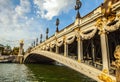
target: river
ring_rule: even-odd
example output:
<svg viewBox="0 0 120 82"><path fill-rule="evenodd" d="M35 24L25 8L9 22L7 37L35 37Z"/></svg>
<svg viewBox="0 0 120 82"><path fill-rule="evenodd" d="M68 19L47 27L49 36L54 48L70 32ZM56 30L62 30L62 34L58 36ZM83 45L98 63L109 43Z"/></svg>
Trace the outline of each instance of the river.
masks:
<svg viewBox="0 0 120 82"><path fill-rule="evenodd" d="M63 66L50 65L34 64L0 64L0 82L97 82L93 80L73 70L67 67Z"/></svg>

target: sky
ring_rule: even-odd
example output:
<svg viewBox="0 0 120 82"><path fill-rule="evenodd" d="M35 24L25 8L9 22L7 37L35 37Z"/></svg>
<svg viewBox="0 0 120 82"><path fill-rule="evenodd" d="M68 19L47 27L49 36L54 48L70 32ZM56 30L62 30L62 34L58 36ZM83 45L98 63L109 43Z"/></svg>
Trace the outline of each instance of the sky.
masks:
<svg viewBox="0 0 120 82"><path fill-rule="evenodd" d="M43 41L45 38L46 29L48 26L49 30L49 36L53 35L55 32L56 28L55 21L56 23L56 18L59 18L60 22L59 26L59 30L63 29L64 28L75 21L76 13L76 12L74 9L75 3L76 5L76 0L0 0L0 44L6 45L10 45L12 47L17 46L15 47L19 46L19 42L20 40L24 40L24 48L27 49L33 42L37 37L38 39L40 38L40 34L43 34ZM82 5L79 11L80 11L81 18L82 17L89 13L96 8L102 4L104 0L81 0L82 4Z"/></svg>

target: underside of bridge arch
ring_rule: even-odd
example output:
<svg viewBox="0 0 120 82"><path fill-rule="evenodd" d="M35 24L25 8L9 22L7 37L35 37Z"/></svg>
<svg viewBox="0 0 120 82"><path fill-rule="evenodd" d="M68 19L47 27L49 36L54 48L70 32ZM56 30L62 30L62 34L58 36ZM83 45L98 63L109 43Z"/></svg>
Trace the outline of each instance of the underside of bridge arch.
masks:
<svg viewBox="0 0 120 82"><path fill-rule="evenodd" d="M55 61L51 59L46 57L39 54L30 54L24 61L24 63L36 63L47 64L51 64L55 62Z"/></svg>
<svg viewBox="0 0 120 82"><path fill-rule="evenodd" d="M68 44L68 56L74 59L77 59L78 57L78 48L77 44L78 46L77 42L76 38L77 39L76 37L75 40L70 44Z"/></svg>
<svg viewBox="0 0 120 82"><path fill-rule="evenodd" d="M92 39L83 40L83 58L84 62L88 62L90 65L95 66L96 66L96 64L101 66L97 69L100 69L101 71L102 67L102 56L101 45L100 36L98 35L98 31L97 31L94 37L90 38Z"/></svg>

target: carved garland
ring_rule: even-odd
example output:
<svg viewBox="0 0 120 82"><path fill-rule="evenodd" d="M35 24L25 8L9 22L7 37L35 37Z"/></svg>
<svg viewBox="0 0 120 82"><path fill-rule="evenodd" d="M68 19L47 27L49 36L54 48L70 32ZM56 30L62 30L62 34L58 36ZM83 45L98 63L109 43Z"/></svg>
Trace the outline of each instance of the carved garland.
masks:
<svg viewBox="0 0 120 82"><path fill-rule="evenodd" d="M116 16L115 14L111 14L111 16L109 16L106 18L104 17L100 18L97 20L95 25L98 29L99 31L100 29L100 33L103 32L104 33L106 31L111 32L116 30L120 28L120 23L119 18L120 20L120 14L119 14Z"/></svg>
<svg viewBox="0 0 120 82"><path fill-rule="evenodd" d="M64 40L59 40L61 41L57 41L56 45L60 47L61 45L62 47L63 41Z"/></svg>
<svg viewBox="0 0 120 82"><path fill-rule="evenodd" d="M118 21L117 22L115 25L107 26L106 24L105 29L106 30L110 32L114 31L120 28L120 24L119 17L117 15L114 21ZM109 23L108 21L107 25Z"/></svg>
<svg viewBox="0 0 120 82"><path fill-rule="evenodd" d="M90 39L94 36L97 31L97 28L95 28L92 30L93 31L87 34L84 33L86 32L80 32L81 37L84 39Z"/></svg>
<svg viewBox="0 0 120 82"><path fill-rule="evenodd" d="M55 42L53 43L51 43L50 46L52 48L56 47L55 46Z"/></svg>
<svg viewBox="0 0 120 82"><path fill-rule="evenodd" d="M47 51L50 47L50 44L47 44L46 47Z"/></svg>
<svg viewBox="0 0 120 82"><path fill-rule="evenodd" d="M75 39L75 34L74 36L68 37L66 41L68 43L66 44L70 44L73 43Z"/></svg>

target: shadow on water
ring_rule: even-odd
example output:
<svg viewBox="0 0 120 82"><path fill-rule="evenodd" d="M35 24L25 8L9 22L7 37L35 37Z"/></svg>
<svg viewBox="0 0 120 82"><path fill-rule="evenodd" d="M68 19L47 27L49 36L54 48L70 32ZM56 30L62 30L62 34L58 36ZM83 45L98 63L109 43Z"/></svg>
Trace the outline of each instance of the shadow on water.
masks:
<svg viewBox="0 0 120 82"><path fill-rule="evenodd" d="M93 80L75 71L67 67L63 66L50 65L46 65L45 63L45 65L41 64L28 64L24 65L28 67L27 68L31 71L33 71L31 72L35 75L34 76L38 82L97 82Z"/></svg>

